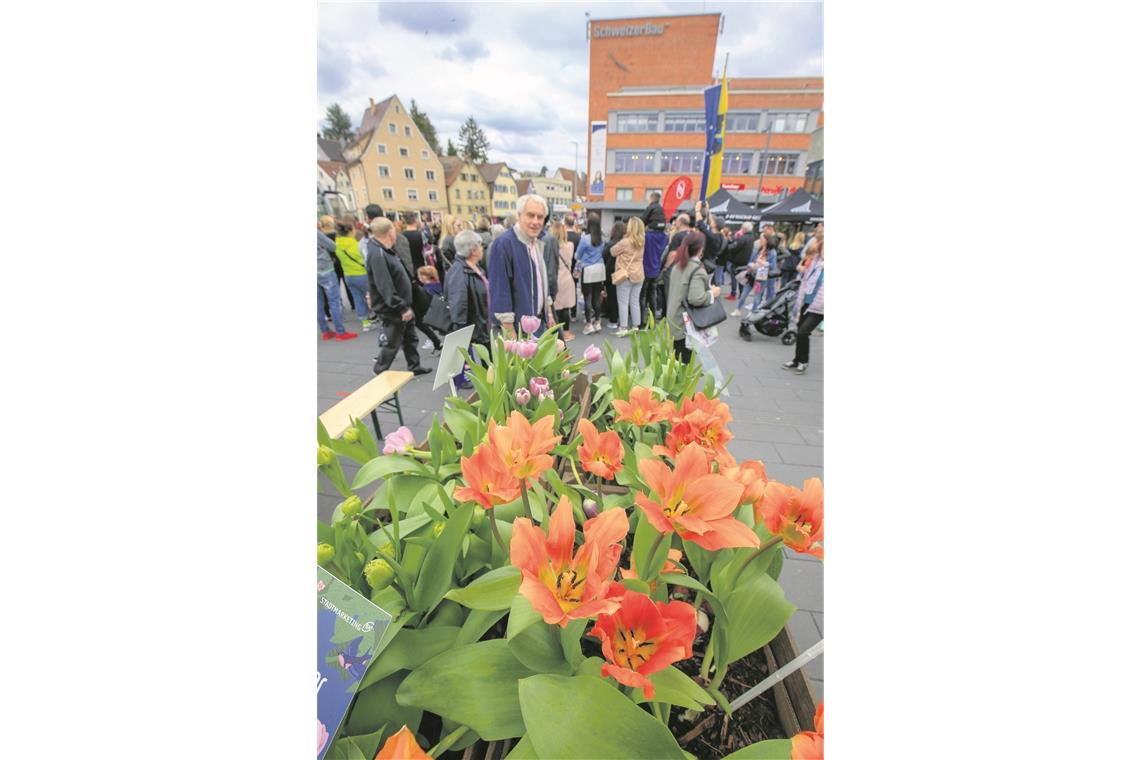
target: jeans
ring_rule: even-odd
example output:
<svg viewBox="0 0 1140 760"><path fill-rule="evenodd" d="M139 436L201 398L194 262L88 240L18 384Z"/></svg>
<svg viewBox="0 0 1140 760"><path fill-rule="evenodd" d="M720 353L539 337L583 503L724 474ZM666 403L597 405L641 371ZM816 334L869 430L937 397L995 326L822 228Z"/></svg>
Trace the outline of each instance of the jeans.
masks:
<svg viewBox="0 0 1140 760"><path fill-rule="evenodd" d="M603 282L596 282L594 283L583 283L582 286L585 304L585 318L587 323L600 320L600 307L601 293L604 286Z"/></svg>
<svg viewBox="0 0 1140 760"><path fill-rule="evenodd" d="M809 359L810 341L810 334L823 320L824 315L805 311L801 315L796 328L797 339L794 360L798 363L807 365Z"/></svg>
<svg viewBox="0 0 1140 760"><path fill-rule="evenodd" d="M641 318L639 327L647 327L648 317L651 313L655 321L659 321L660 315L658 308L658 278L654 277L652 278L647 276L642 286L639 296L639 303Z"/></svg>
<svg viewBox="0 0 1140 760"><path fill-rule="evenodd" d="M342 320L339 282L334 269L318 274L318 287L317 312L319 329L324 333L330 331L324 312L322 296L326 299L330 308L332 319L337 333L344 333L345 329Z"/></svg>
<svg viewBox="0 0 1140 760"><path fill-rule="evenodd" d="M628 278L616 285L616 291L618 306L618 317L620 329L636 328L640 326L641 315L639 305L639 295L642 288L642 283L632 283Z"/></svg>
<svg viewBox="0 0 1140 760"><path fill-rule="evenodd" d="M768 280L764 282L763 289L763 302L768 303L774 298L777 287L778 276L770 274Z"/></svg>
<svg viewBox="0 0 1140 760"><path fill-rule="evenodd" d="M366 319L368 315L366 301L366 295L368 288L368 279L367 275L345 275L345 284L350 295L350 299L354 304L357 317L362 320Z"/></svg>

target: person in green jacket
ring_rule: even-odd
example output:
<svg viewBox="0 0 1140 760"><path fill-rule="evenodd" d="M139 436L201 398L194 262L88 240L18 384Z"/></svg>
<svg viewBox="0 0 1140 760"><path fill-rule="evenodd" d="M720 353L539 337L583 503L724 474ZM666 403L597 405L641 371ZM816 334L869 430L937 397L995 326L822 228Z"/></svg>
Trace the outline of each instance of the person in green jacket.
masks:
<svg viewBox="0 0 1140 760"><path fill-rule="evenodd" d="M666 303L667 315L672 333L674 337L674 351L677 357L686 363L691 360L692 352L686 345L686 333L682 317L683 310L682 301L687 300L689 305L696 307L708 305L720 295L720 287L709 285L709 275L701 260L704 251L705 235L696 231L689 231L675 252L670 255L672 259Z"/></svg>
<svg viewBox="0 0 1140 760"><path fill-rule="evenodd" d="M350 292L357 316L361 321L363 331L369 331L372 325L368 318L368 308L366 302L366 295L368 288L367 270L364 255L354 234L355 223L352 218L346 216L337 221L336 255L342 266L346 286Z"/></svg>

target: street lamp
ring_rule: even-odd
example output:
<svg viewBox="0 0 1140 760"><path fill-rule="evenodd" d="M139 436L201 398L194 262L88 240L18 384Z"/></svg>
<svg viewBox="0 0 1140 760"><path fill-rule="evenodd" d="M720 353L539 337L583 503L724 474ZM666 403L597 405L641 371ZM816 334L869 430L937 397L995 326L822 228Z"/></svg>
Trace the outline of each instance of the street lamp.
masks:
<svg viewBox="0 0 1140 760"><path fill-rule="evenodd" d="M573 183L574 193L573 191L574 199L574 203L578 202L577 182L579 165L578 160L578 142L575 140L569 140L575 147L575 171Z"/></svg>

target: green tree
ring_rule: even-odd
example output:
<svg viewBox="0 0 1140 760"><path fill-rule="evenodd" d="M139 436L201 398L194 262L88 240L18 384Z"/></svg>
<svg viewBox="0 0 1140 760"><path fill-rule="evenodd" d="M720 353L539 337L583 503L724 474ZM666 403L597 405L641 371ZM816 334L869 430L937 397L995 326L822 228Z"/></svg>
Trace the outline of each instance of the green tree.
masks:
<svg viewBox="0 0 1140 760"><path fill-rule="evenodd" d="M469 116L462 126L459 133L459 153L465 160L483 163L487 161L487 152L490 146L488 139L473 117Z"/></svg>
<svg viewBox="0 0 1140 760"><path fill-rule="evenodd" d="M441 152L435 127L434 126L427 115L419 110L414 99L412 99L410 115L432 150L437 155Z"/></svg>
<svg viewBox="0 0 1140 760"><path fill-rule="evenodd" d="M326 122L321 135L326 139L335 139L350 140L354 133L350 117L338 103L333 103L326 110Z"/></svg>
<svg viewBox="0 0 1140 760"><path fill-rule="evenodd" d="M548 167L544 165L545 166L542 166L540 170L540 175L543 177L547 177Z"/></svg>
<svg viewBox="0 0 1140 760"><path fill-rule="evenodd" d="M458 152L455 146L450 138L448 138L446 156L458 156Z"/></svg>

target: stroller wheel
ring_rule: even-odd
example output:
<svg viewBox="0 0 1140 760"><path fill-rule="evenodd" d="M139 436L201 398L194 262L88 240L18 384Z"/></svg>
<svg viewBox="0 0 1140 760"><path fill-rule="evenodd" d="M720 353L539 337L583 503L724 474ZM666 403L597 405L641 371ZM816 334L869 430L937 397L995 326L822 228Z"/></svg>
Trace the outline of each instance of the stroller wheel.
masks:
<svg viewBox="0 0 1140 760"><path fill-rule="evenodd" d="M750 342L752 339L751 330L746 322L742 322L739 329L739 334L741 338L745 340Z"/></svg>
<svg viewBox="0 0 1140 760"><path fill-rule="evenodd" d="M781 343L786 346L792 345L796 342L797 336L796 332L792 330L789 330L782 335L781 339Z"/></svg>

